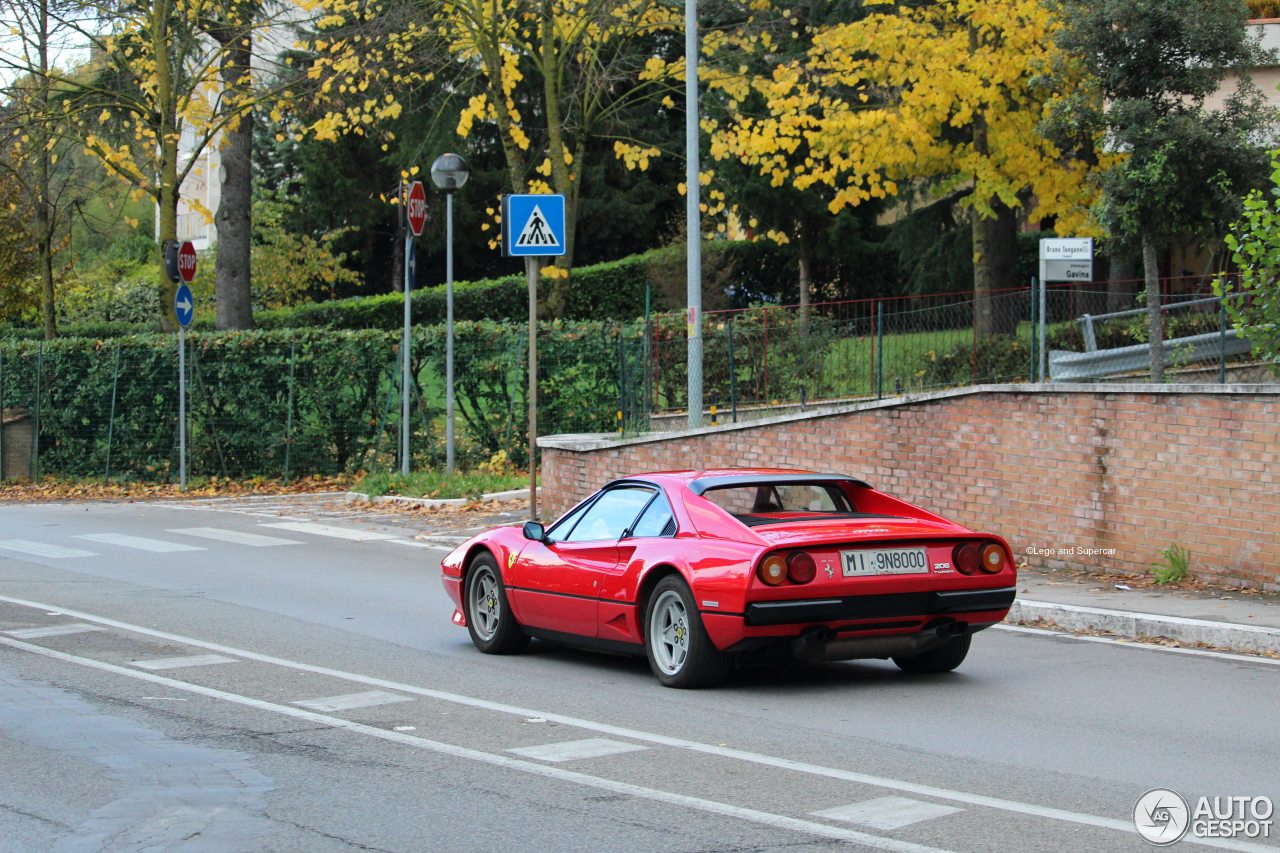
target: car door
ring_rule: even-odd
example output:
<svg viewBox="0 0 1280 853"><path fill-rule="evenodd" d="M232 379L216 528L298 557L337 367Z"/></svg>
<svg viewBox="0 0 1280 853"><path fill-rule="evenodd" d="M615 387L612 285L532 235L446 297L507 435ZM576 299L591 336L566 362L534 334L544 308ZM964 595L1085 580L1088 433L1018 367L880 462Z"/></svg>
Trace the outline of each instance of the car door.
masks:
<svg viewBox="0 0 1280 853"><path fill-rule="evenodd" d="M620 560L618 543L655 491L649 487L625 485L603 490L589 505L556 524L548 533L546 543L532 542L520 554L509 573L514 606L522 623L530 627L591 637L596 636L598 588L603 574L614 570Z"/></svg>
<svg viewBox="0 0 1280 853"><path fill-rule="evenodd" d="M618 543L618 561L612 569L602 569L598 591L598 638L632 643L640 635L639 622L643 615L637 612L636 592L639 576L646 564L651 565L655 546L662 547L653 540L668 539L677 533L677 524L668 499L658 490L651 498L636 521L632 524ZM647 556L636 558L637 547L647 547ZM665 547L662 552L672 557L670 549Z"/></svg>

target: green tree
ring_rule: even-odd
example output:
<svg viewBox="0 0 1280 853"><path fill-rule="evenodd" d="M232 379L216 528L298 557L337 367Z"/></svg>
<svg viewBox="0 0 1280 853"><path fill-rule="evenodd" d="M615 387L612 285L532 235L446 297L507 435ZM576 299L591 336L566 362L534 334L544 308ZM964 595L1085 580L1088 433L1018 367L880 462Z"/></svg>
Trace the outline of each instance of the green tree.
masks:
<svg viewBox="0 0 1280 853"><path fill-rule="evenodd" d="M1235 328L1249 340L1254 352L1280 366L1280 150L1272 153L1271 187L1266 193L1255 189L1244 198L1242 217L1232 225L1225 239L1233 264L1239 271L1239 277L1221 276L1214 283L1215 292L1224 298L1224 304Z"/></svg>
<svg viewBox="0 0 1280 853"><path fill-rule="evenodd" d="M801 30L787 4L772 1L749 3L749 9L787 10L782 18L789 25L778 32L725 33L730 63L709 60L708 87L727 96L730 114L741 105L738 115L713 129L711 151L717 159L734 158L771 178L777 186L829 189L831 212L920 191L930 200L956 195L970 212L974 253L975 333L980 336L1009 330L991 310L990 291L1013 282L1018 215L1057 216L1061 228L1075 230L1086 226L1086 162L1072 159L1038 130L1045 106L1055 94L1049 71L1075 69L1054 50L1053 35L1061 24L1053 9L1041 0L958 0L869 4L864 13ZM738 53L759 55L757 66L735 60ZM778 45L784 40L801 40L800 50Z"/></svg>
<svg viewBox="0 0 1280 853"><path fill-rule="evenodd" d="M71 36L91 46L91 59L86 65L67 71L46 64L36 75L36 82L51 91L43 133L76 140L108 172L131 187L137 197L149 197L158 208L158 236L161 242L176 239L178 194L185 178L204 161L199 157L227 132L244 126L240 119L271 93L244 87L248 57L243 51L248 39L272 26L274 19L242 13L248 8L236 0L142 0L126 4L108 0L76 0L76 15L60 19ZM163 274L163 260L156 256L162 321L171 326L172 285ZM250 234L232 231L231 239L248 239Z"/></svg>
<svg viewBox="0 0 1280 853"><path fill-rule="evenodd" d="M1246 8L1237 0L1064 0L1065 25L1058 37L1059 48L1081 57L1092 78L1092 87L1071 93L1055 109L1055 126L1089 130L1105 140L1111 155L1105 158L1098 182L1103 193L1095 215L1112 238L1141 250L1149 318L1152 382L1163 381L1163 362L1158 257L1175 237L1218 238L1240 210L1240 195L1265 172L1265 153L1255 145L1260 132L1277 118L1249 77L1248 69L1273 60L1248 33ZM1223 106L1211 107L1210 98L1226 88Z"/></svg>

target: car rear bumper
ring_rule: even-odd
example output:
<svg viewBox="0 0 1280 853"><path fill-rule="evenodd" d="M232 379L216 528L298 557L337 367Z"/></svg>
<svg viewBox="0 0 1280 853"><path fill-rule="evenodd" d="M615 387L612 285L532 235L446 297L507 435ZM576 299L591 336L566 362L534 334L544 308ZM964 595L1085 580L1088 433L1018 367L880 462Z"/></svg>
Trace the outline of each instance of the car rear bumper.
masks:
<svg viewBox="0 0 1280 853"><path fill-rule="evenodd" d="M906 617L944 615L1009 609L1015 597L1016 587L994 589L920 592L809 600L760 602L748 604L744 616L744 624L750 627L876 619L880 620Z"/></svg>
<svg viewBox="0 0 1280 853"><path fill-rule="evenodd" d="M797 656L828 660L894 656L933 646L957 634L971 633L1003 621L1016 595L1015 586L994 589L918 592L836 598L750 603L743 614L728 614L703 611L702 618L713 644L725 651L754 651L770 646L788 645Z"/></svg>

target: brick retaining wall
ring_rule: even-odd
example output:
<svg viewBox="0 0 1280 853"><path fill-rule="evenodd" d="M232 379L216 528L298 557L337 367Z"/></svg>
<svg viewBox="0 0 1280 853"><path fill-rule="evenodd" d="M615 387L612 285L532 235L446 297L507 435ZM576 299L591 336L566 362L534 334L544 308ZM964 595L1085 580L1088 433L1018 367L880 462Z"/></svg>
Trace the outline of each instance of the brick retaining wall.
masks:
<svg viewBox="0 0 1280 853"><path fill-rule="evenodd" d="M1206 581L1280 591L1280 386L1025 385L983 386L731 426L618 440L600 436L553 436L540 439L545 516L552 519L611 478L650 470L741 466L796 467L861 476L879 488L965 524L1004 535L1030 565L1145 573L1172 542L1192 550L1192 570Z"/></svg>

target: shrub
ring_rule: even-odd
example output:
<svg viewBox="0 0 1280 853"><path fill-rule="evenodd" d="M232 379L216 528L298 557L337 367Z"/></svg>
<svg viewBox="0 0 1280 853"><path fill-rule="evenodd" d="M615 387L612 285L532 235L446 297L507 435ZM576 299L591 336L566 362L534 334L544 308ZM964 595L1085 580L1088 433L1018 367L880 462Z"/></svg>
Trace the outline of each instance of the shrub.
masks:
<svg viewBox="0 0 1280 853"><path fill-rule="evenodd" d="M188 443L191 472L233 477L327 474L390 466L394 457L398 416L399 334L391 331L299 329L188 334ZM177 468L177 337L171 334L147 334L113 339L61 338L54 341L0 340L0 406L33 409L38 415L41 471L71 476L131 475L139 479L172 480ZM460 322L456 329L455 382L461 465L470 466L504 452L516 466L527 463L527 337L524 328L512 324ZM632 333L614 323L548 323L539 329L540 433L610 429L618 405L620 336ZM444 329L439 325L414 328L416 468L443 463Z"/></svg>

